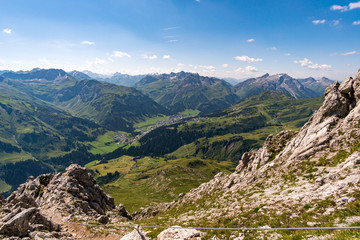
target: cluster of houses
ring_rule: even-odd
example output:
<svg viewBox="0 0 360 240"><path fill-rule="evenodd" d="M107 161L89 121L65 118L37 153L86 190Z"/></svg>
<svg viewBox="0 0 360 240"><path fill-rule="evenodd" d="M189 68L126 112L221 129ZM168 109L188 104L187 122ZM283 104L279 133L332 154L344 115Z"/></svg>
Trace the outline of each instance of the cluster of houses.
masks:
<svg viewBox="0 0 360 240"><path fill-rule="evenodd" d="M133 136L131 134L121 133L117 135L114 137L114 141L117 142L118 145L122 144L123 145L128 145L132 144L141 138L148 133L160 127L177 123L182 120L187 118L190 121L200 121L209 119L206 117L189 117L188 115L184 115L180 114L181 115L174 115L170 116L168 120L164 120L155 122L154 124L149 126L146 129L137 131L137 135Z"/></svg>

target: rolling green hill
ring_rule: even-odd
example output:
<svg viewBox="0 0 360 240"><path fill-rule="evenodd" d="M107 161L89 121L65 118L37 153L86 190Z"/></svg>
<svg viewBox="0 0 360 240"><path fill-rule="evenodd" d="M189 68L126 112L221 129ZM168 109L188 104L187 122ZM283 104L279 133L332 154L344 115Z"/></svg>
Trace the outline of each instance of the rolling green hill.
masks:
<svg viewBox="0 0 360 240"><path fill-rule="evenodd" d="M239 99L237 95L233 93L231 85L226 82L226 81L215 78L204 77L197 74L181 72L177 73L155 75L151 75L147 76L137 83L135 84L135 88L150 97L163 106L174 112L181 112L189 109L198 110L202 112L207 113L228 107L233 104L237 103Z"/></svg>
<svg viewBox="0 0 360 240"><path fill-rule="evenodd" d="M120 130L130 132L134 130L133 125L138 122L142 122L148 118L168 113L169 111L138 91L133 88L115 85L110 83L100 82L96 80L84 80L78 82L73 86L58 91L53 102L64 109L77 116L89 119L110 130Z"/></svg>
<svg viewBox="0 0 360 240"><path fill-rule="evenodd" d="M147 206L163 202L171 201L177 197L180 193L184 193L210 179L217 173L221 171L227 173L234 171L235 164L228 162L220 162L197 158L184 158L173 160L167 160L166 158L138 157L123 156L119 158L113 159L105 163L100 163L95 161L86 165L92 172L106 192L110 194L114 198L116 202L124 204L128 210L134 211Z"/></svg>
<svg viewBox="0 0 360 240"><path fill-rule="evenodd" d="M43 101L22 93L10 86L0 83L0 121L1 125L0 132L0 138L4 150L7 149L7 153L15 153L16 156L10 158L5 161L17 161L21 159L16 155L21 154L29 158L33 157L42 159L51 156L56 152L60 153L64 152L68 152L76 148L75 143L79 141L84 142L95 140L98 135L102 134L105 131L97 124L88 120L74 117L62 110ZM4 161L5 157L0 157Z"/></svg>

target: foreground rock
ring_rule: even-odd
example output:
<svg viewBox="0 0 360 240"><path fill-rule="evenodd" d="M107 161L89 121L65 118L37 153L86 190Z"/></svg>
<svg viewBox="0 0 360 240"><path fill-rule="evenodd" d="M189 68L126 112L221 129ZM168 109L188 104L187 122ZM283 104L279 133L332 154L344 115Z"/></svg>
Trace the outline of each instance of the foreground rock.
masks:
<svg viewBox="0 0 360 240"><path fill-rule="evenodd" d="M167 229L161 232L157 237L158 240L175 240L173 239L182 240L200 240L202 235L205 235L199 231L198 231L195 229L184 229L179 226L174 226L174 227Z"/></svg>
<svg viewBox="0 0 360 240"><path fill-rule="evenodd" d="M65 211L69 214L82 213L89 215L104 215L107 210L113 210L115 207L114 200L102 190L91 175L86 169L78 165L73 164L68 167L64 173L59 173L55 175L51 174L47 174L41 175L35 179L29 178L27 182L21 186L6 199L7 205L14 206L18 204L24 207L38 207L45 208L57 206L59 211Z"/></svg>
<svg viewBox="0 0 360 240"><path fill-rule="evenodd" d="M47 174L41 175L35 179L31 177L7 198L3 201L2 211L0 215L0 234L7 236L49 238L72 239L72 235L62 228L63 223L74 220L83 221L96 221L102 224L106 224L112 221L131 218L131 216L121 204L116 211L114 200L108 195L97 185L95 180L87 170L79 165L73 164L68 167L65 172L56 174ZM110 218L106 213L110 213L116 218ZM51 220L55 218L57 222Z"/></svg>
<svg viewBox="0 0 360 240"><path fill-rule="evenodd" d="M145 232L140 228L135 228L134 230L121 238L120 240L149 240L149 238L147 237Z"/></svg>

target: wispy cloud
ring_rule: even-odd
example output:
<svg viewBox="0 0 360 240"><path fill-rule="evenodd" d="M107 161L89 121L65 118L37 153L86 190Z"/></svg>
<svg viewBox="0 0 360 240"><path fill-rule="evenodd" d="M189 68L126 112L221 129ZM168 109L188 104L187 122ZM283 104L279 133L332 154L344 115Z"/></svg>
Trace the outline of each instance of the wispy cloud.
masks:
<svg viewBox="0 0 360 240"><path fill-rule="evenodd" d="M158 58L158 56L156 55L150 55L150 56L145 54L144 56L143 54L143 58L146 59L153 60Z"/></svg>
<svg viewBox="0 0 360 240"><path fill-rule="evenodd" d="M188 66L194 69L192 71L196 72L200 72L210 74L216 72L216 68L214 66L210 65L193 65L191 64Z"/></svg>
<svg viewBox="0 0 360 240"><path fill-rule="evenodd" d="M4 30L3 28L3 33L7 34L11 34L12 33L12 29L6 28Z"/></svg>
<svg viewBox="0 0 360 240"><path fill-rule="evenodd" d="M163 55L163 59L170 59L172 57L169 55Z"/></svg>
<svg viewBox="0 0 360 240"><path fill-rule="evenodd" d="M172 40L168 40L168 42L172 43L177 42L179 41L175 39L170 39Z"/></svg>
<svg viewBox="0 0 360 240"><path fill-rule="evenodd" d="M310 69L321 70L328 70L332 67L330 65L324 64L320 65L312 62L312 61L307 58L302 59L304 60L295 60L294 63L299 64L303 67L306 67Z"/></svg>
<svg viewBox="0 0 360 240"><path fill-rule="evenodd" d="M86 45L92 45L96 43L89 41L88 41L82 41L81 44Z"/></svg>
<svg viewBox="0 0 360 240"><path fill-rule="evenodd" d="M174 27L169 27L162 29L166 31L177 29L181 27L179 26L172 26Z"/></svg>
<svg viewBox="0 0 360 240"><path fill-rule="evenodd" d="M340 24L340 21L341 19L337 20L332 20L330 23L331 26L336 26Z"/></svg>
<svg viewBox="0 0 360 240"><path fill-rule="evenodd" d="M97 57L93 60L87 60L86 62L86 66L89 67L95 66L98 65L105 64L105 60L103 59L101 59Z"/></svg>
<svg viewBox="0 0 360 240"><path fill-rule="evenodd" d="M260 58L252 58L248 56L244 55L242 56L237 56L233 58L236 60L237 60L249 63L256 62L260 62L264 60Z"/></svg>
<svg viewBox="0 0 360 240"><path fill-rule="evenodd" d="M273 47L269 48L269 50L274 51L278 50L277 49L274 45Z"/></svg>
<svg viewBox="0 0 360 240"><path fill-rule="evenodd" d="M196 2L200 2L200 0L195 0Z"/></svg>
<svg viewBox="0 0 360 240"><path fill-rule="evenodd" d="M312 23L316 25L321 24L323 24L327 21L324 19L320 20L313 20Z"/></svg>
<svg viewBox="0 0 360 240"><path fill-rule="evenodd" d="M351 51L349 52L344 53L341 55L348 56L346 55L351 55L358 54L358 52L356 51Z"/></svg>
<svg viewBox="0 0 360 240"><path fill-rule="evenodd" d="M341 55L345 56L349 55L360 54L359 52L354 50L355 51L352 51L344 53L337 53L337 52L330 54L330 56L334 56Z"/></svg>
<svg viewBox="0 0 360 240"><path fill-rule="evenodd" d="M236 73L245 74L245 75L249 75L253 73L258 72L258 69L256 67L250 66L246 66L248 67L242 68L241 67L235 70Z"/></svg>
<svg viewBox="0 0 360 240"><path fill-rule="evenodd" d="M284 56L288 56L287 57L291 56L291 53L285 53Z"/></svg>
<svg viewBox="0 0 360 240"><path fill-rule="evenodd" d="M246 41L250 43L255 41L255 39L251 38L252 39L249 39Z"/></svg>
<svg viewBox="0 0 360 240"><path fill-rule="evenodd" d="M329 8L332 10L337 11L337 10L343 12L352 10L358 8L360 8L360 1L356 2L349 3L349 4L344 6L338 5L333 5Z"/></svg>
<svg viewBox="0 0 360 240"><path fill-rule="evenodd" d="M119 51L113 51L113 52L112 56L114 57L121 58L128 57L126 58L131 58L131 55L125 52Z"/></svg>
<svg viewBox="0 0 360 240"><path fill-rule="evenodd" d="M360 25L360 20L356 21L355 21L351 24L356 25Z"/></svg>
<svg viewBox="0 0 360 240"><path fill-rule="evenodd" d="M224 68L228 68L230 66L227 64L222 64L223 69Z"/></svg>

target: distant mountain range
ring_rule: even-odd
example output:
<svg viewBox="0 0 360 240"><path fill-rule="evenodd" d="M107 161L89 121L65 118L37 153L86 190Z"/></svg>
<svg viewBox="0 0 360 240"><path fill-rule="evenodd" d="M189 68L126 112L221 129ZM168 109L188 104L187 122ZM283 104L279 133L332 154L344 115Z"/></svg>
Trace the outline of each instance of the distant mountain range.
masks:
<svg viewBox="0 0 360 240"><path fill-rule="evenodd" d="M224 80L210 77L204 77L197 74L184 72L156 75L137 75L133 76L125 74L117 73L111 75L105 75L94 73L90 71L73 71L68 73L62 70L52 69L34 69L30 71L21 71L17 72L9 71L3 71L1 76L8 79L13 79L8 84L13 86L27 93L47 101L54 101L53 97L58 94L58 90L75 85L79 81L94 79L99 81L111 83L122 86L133 86L138 90L149 97L172 113L176 113L188 110L197 110L203 113L207 113L225 108L237 103L241 100L265 91L275 90L294 97L298 99L305 98L310 98L323 95L325 89L335 81L326 78L322 78L317 80L313 78L300 79L296 79L286 74L280 74L272 75L266 74L260 77L248 79L233 86ZM75 106L68 108L72 111L85 114L86 110L79 103ZM113 87L120 92L125 91L125 88ZM159 111L163 113L165 111L157 107ZM80 107L81 111L73 110ZM89 118L94 120L97 118L91 117ZM86 86L91 82L86 82ZM109 85L102 84L105 87ZM35 84L27 84L31 82Z"/></svg>
<svg viewBox="0 0 360 240"><path fill-rule="evenodd" d="M306 87L312 90L318 94L323 94L326 88L332 84L333 82L334 84L334 80L331 80L325 77L323 77L317 80L311 77L304 79L298 79L298 81Z"/></svg>
<svg viewBox="0 0 360 240"><path fill-rule="evenodd" d="M139 81L147 75L133 75L123 74L118 72L112 75L105 75L94 73L90 71L86 71L82 72L78 71L72 71L68 73L74 77L80 80L91 79L95 79L99 81L103 81L119 85L131 87L133 86Z"/></svg>
<svg viewBox="0 0 360 240"><path fill-rule="evenodd" d="M231 85L225 81L217 78L199 76L199 74L180 72L179 73L175 73L156 75L149 75L142 79L142 80L135 84L135 88L147 95L163 106L174 112L180 112L189 109L195 109L204 112L210 112L225 108L236 103L241 99L234 93Z"/></svg>
<svg viewBox="0 0 360 240"><path fill-rule="evenodd" d="M244 99L250 96L255 95L264 91L271 90L275 90L294 97L298 99L305 98L310 98L323 95L325 89L335 81L324 78L320 80L315 80L314 78L310 78L298 80L293 78L286 74L279 74L270 76L268 73L262 76L257 78L252 78L239 83L234 86L235 92L241 98L239 99Z"/></svg>

